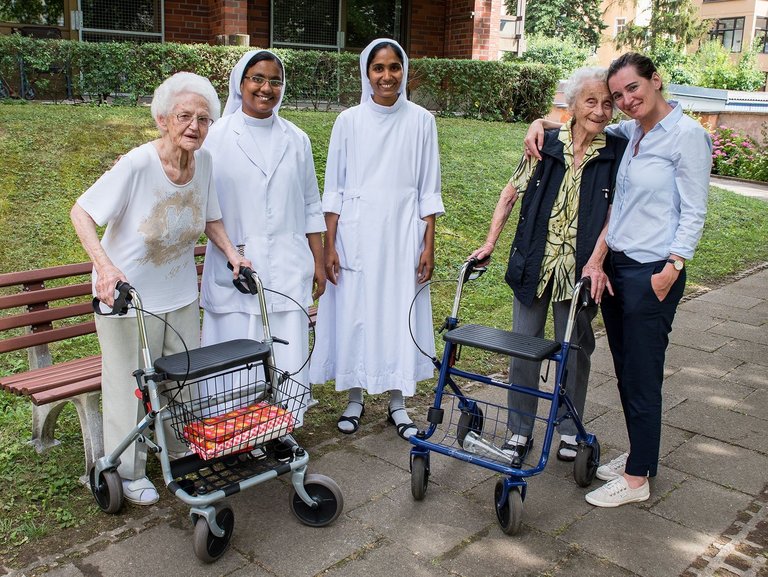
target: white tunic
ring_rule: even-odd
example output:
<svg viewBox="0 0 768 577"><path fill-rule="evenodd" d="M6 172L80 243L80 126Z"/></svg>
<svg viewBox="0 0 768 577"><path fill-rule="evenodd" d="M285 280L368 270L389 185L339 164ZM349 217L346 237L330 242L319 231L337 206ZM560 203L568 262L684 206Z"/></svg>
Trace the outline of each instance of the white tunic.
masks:
<svg viewBox="0 0 768 577"><path fill-rule="evenodd" d="M419 353L409 334L409 308L418 289L417 269L427 226L423 218L444 213L440 190L440 164L435 121L430 113L401 96L392 107L380 106L371 100L342 112L335 122L329 146L322 211L339 214L336 243L341 268L337 286L329 283L319 305L315 348L310 370L310 380L316 384L335 378L337 391L360 386L373 394L395 389L409 396L415 393L415 383L434 375L431 360ZM429 354L434 355L434 335L429 292L426 288L418 297L410 320L416 342Z"/></svg>
<svg viewBox="0 0 768 577"><path fill-rule="evenodd" d="M107 225L100 243L111 260L140 294L145 310L158 314L177 310L195 301L198 296L196 271L193 251L195 243L203 232L207 222L221 219L221 213L213 185L211 155L204 150L195 151L195 174L188 183L176 184L168 178L154 144L150 142L137 147L124 155L84 193L76 201L99 226ZM94 295L97 276L94 268L93 277ZM129 309L129 316L135 316L135 310ZM198 343L189 343L190 348Z"/></svg>
<svg viewBox="0 0 768 577"><path fill-rule="evenodd" d="M244 256L251 260L265 287L285 293L306 309L312 302L311 294L314 271L314 259L308 244L307 233L322 233L325 229L310 142L306 134L290 122L275 115L271 133L272 163L265 160L245 122L245 115L239 110L215 123L203 147L212 153L214 161L214 177L226 231L234 245L242 245ZM240 312L260 315L258 298L238 292L232 284L232 273L228 270L226 256L210 242L206 252L201 291L201 305L205 310L217 313ZM266 298L269 312L298 310L298 305L279 295L269 293Z"/></svg>
<svg viewBox="0 0 768 577"><path fill-rule="evenodd" d="M273 114L269 147L260 146L255 137L266 128L248 117L239 110L216 122L204 144L214 158L214 175L225 228L233 244L241 246L244 256L250 259L265 288L283 293L298 301L298 305L285 297L269 292L266 297L272 335L288 341L289 345L274 344L275 362L280 371L296 372L306 360L308 353L308 318L299 307L307 308L310 304L314 270L314 258L308 245L307 234L323 232L325 227L310 142L306 134L288 121ZM225 255L210 242L207 247L201 289L201 306L206 312L203 322L202 343L207 345L237 338L263 339L261 314L258 297L240 293L235 289ZM286 384L285 394L301 406L292 413L300 427L309 391L307 369L305 368ZM265 158L264 152L271 149L271 159Z"/></svg>

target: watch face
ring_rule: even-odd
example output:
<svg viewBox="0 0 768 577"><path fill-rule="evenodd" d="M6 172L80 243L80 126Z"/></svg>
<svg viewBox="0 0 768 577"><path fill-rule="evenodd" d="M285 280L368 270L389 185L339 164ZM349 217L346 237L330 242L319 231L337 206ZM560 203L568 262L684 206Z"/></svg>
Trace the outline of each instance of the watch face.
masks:
<svg viewBox="0 0 768 577"><path fill-rule="evenodd" d="M684 266L682 261L678 260L675 260L674 263L674 268L679 271L683 269Z"/></svg>

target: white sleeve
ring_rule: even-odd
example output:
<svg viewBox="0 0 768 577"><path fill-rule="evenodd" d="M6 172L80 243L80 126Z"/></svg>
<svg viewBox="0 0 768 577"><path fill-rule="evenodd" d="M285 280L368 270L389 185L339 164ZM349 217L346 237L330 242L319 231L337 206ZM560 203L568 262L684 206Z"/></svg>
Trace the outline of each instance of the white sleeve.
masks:
<svg viewBox="0 0 768 577"><path fill-rule="evenodd" d="M131 157L127 154L122 156L112 168L105 173L87 190L77 199L77 203L88 213L98 226L103 226L112 221L116 220L130 202L133 195L135 180L134 168Z"/></svg>
<svg viewBox="0 0 768 577"><path fill-rule="evenodd" d="M430 113L426 120L428 124L425 131L422 154L422 160L419 172L419 181L418 185L419 195L419 217L423 218L432 215L441 216L445 211L441 196L441 171L436 123L434 118Z"/></svg>

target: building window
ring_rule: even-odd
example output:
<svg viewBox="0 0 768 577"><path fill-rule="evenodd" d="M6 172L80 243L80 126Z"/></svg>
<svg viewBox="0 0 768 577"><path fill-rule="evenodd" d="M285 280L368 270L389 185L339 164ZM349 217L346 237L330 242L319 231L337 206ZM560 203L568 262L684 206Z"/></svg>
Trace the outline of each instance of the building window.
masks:
<svg viewBox="0 0 768 577"><path fill-rule="evenodd" d="M615 26L614 37L618 36L621 33L626 29L626 18L621 17L623 18L616 18L615 21Z"/></svg>
<svg viewBox="0 0 768 577"><path fill-rule="evenodd" d="M745 17L739 17L737 18L725 18L717 19L710 34L710 39L716 39L721 42L723 46L731 52L741 52Z"/></svg>
<svg viewBox="0 0 768 577"><path fill-rule="evenodd" d="M756 17L755 38L759 50L764 53L768 53L768 17Z"/></svg>
<svg viewBox="0 0 768 577"><path fill-rule="evenodd" d="M364 48L371 40L381 37L393 38L401 42L404 36L404 17L407 12L403 0L347 0L341 3L337 0L272 0L272 46L282 47L326 49L335 49L340 47L353 50Z"/></svg>

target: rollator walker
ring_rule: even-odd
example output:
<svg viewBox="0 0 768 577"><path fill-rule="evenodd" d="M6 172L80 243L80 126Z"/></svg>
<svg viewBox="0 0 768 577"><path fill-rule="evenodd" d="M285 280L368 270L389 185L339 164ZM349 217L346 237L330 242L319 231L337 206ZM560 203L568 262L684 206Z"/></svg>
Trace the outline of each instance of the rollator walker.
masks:
<svg viewBox="0 0 768 577"><path fill-rule="evenodd" d="M264 338L262 342L243 339L216 344L152 360L148 345L144 315L139 293L127 283L117 283L118 297L110 314L125 314L130 304L136 311L143 364L133 374L147 414L112 453L99 459L90 471L90 487L100 508L107 513L118 513L123 503L122 481L117 471L121 454L134 442L146 443L148 451L159 457L164 482L170 492L190 507L190 515L194 528L193 546L196 557L205 562L213 562L222 556L228 547L234 528L234 512L224 501L226 497L286 474L290 476L291 486L288 503L293 514L305 525L320 527L332 523L343 510L343 496L337 484L326 476L307 473L309 455L290 434L310 397L309 388L276 368L272 342L288 343L271 335L262 284L257 273L244 267L235 283L240 291L257 295L260 300ZM167 449L168 441L162 422L170 422L172 433L189 448L187 456L172 458Z"/></svg>
<svg viewBox="0 0 768 577"><path fill-rule="evenodd" d="M504 533L514 535L520 530L527 487L527 479L542 472L547 463L555 427L565 419L572 419L577 427L577 454L574 462L573 475L578 485L584 487L590 485L595 476L600 458L600 447L595 435L588 433L564 388L569 353L576 345L570 342L576 316L590 303L590 278L582 278L574 288L563 343L475 324L460 325L458 315L464 284L481 276L487 270L473 257L461 267L451 314L443 325L445 345L442 360L432 359L439 372L434 401L427 414L428 428L410 437L411 490L414 500L423 500L426 494L430 472L430 453L435 452L495 471L503 476L495 485L494 506L498 521ZM508 436L507 420L510 409L502 402L473 398L463 392L454 379L458 377L472 383L479 383L500 389L532 395L551 402L546 418L532 414L535 424L544 425L544 438L538 463L528 467L515 461L501 449ZM457 367L462 347L470 347L532 361L554 361L556 367L553 391L549 392L500 381L492 377L463 370ZM489 392L488 387L472 387L473 393ZM560 406L565 406L565 413L558 418Z"/></svg>

